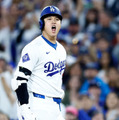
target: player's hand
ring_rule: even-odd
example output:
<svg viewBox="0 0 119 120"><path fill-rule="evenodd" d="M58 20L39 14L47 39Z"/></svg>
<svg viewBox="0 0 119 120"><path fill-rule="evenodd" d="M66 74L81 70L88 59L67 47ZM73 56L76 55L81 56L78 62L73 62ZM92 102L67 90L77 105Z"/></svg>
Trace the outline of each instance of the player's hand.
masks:
<svg viewBox="0 0 119 120"><path fill-rule="evenodd" d="M31 112L29 105L25 104L20 106L21 110L22 119L25 120L37 120L35 115Z"/></svg>

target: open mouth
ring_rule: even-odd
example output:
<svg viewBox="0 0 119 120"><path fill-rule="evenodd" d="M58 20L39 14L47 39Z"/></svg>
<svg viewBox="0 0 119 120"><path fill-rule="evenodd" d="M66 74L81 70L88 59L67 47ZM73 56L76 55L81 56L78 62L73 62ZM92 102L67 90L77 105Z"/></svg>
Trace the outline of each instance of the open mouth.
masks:
<svg viewBox="0 0 119 120"><path fill-rule="evenodd" d="M55 32L56 30L56 26L53 25L51 29L53 29L51 30Z"/></svg>

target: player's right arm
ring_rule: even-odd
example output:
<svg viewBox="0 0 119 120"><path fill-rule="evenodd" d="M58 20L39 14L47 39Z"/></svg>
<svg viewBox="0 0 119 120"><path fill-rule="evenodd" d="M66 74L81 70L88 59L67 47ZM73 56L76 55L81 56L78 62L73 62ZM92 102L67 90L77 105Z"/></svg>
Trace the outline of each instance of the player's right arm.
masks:
<svg viewBox="0 0 119 120"><path fill-rule="evenodd" d="M21 56L20 61L15 72L14 77L12 80L12 87L13 89L16 93L18 99L18 103L19 102L22 114L22 115L25 119L26 120L35 120L35 118L32 112L30 111L29 106L29 96L27 88L27 83L32 73L32 71L38 59L37 58L36 54L35 54L33 49L28 47L25 47L22 52Z"/></svg>

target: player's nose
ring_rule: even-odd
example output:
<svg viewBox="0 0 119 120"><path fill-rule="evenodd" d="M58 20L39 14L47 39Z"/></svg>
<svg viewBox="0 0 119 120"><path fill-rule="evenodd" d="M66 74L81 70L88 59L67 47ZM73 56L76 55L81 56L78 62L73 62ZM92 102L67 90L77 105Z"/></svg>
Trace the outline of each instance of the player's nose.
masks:
<svg viewBox="0 0 119 120"><path fill-rule="evenodd" d="M54 17L52 20L52 23L56 23L56 19Z"/></svg>

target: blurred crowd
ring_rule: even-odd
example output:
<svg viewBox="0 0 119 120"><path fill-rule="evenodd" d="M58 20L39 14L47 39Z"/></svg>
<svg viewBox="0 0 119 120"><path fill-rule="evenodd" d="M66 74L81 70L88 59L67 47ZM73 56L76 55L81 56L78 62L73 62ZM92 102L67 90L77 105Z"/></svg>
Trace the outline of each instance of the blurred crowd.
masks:
<svg viewBox="0 0 119 120"><path fill-rule="evenodd" d="M57 40L63 45L67 52L67 56L66 69L63 76L63 88L65 92L65 95L62 101L62 113L66 120L119 120L119 0L54 0L0 0L0 120L17 120L16 107L16 98L15 94L12 90L11 85L11 80L19 60L22 48L36 37L42 34L39 28L39 19L41 11L45 6L50 5L54 5L58 7L61 11L63 17L61 30L58 35Z"/></svg>

